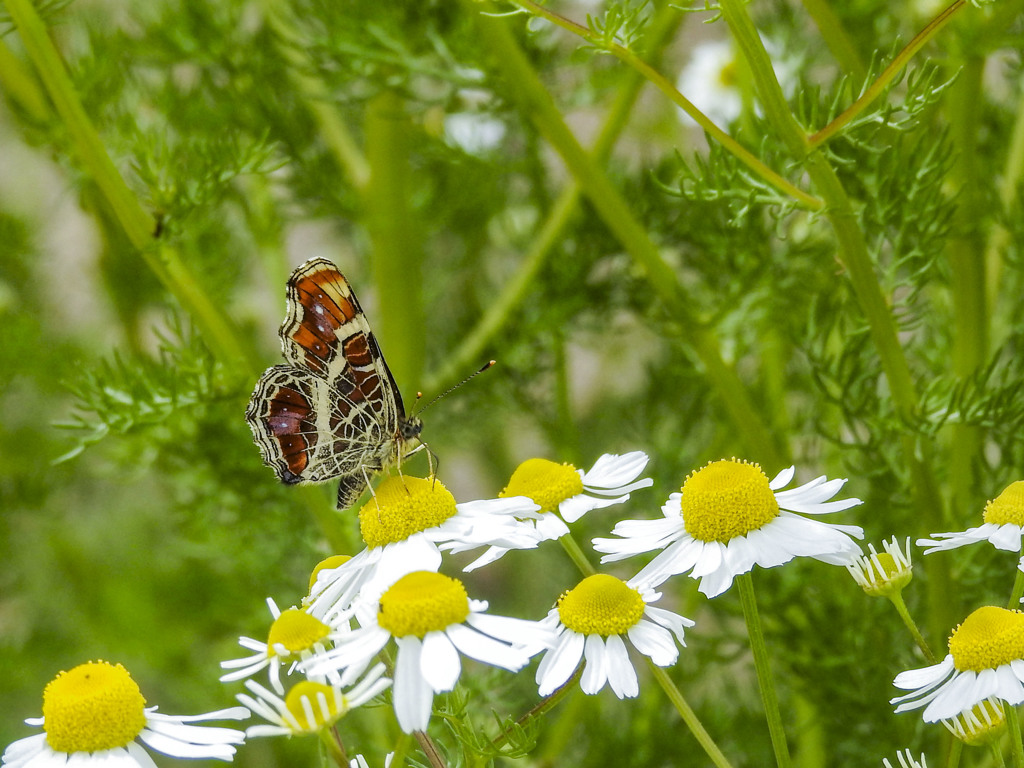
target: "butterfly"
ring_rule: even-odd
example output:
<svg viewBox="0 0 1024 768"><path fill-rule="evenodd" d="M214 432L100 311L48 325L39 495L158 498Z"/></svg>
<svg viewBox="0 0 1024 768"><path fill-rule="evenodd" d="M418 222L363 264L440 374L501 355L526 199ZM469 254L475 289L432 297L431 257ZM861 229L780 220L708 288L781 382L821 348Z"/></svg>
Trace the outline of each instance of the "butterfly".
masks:
<svg viewBox="0 0 1024 768"><path fill-rule="evenodd" d="M418 441L422 426L420 419L406 414L400 392L356 297L345 277L333 262L319 257L296 268L287 282L287 316L279 332L286 363L268 368L258 381L245 414L265 464L286 484L318 483L340 478L336 505L340 510L354 505L368 485L370 477L422 447L407 448L410 441Z"/></svg>

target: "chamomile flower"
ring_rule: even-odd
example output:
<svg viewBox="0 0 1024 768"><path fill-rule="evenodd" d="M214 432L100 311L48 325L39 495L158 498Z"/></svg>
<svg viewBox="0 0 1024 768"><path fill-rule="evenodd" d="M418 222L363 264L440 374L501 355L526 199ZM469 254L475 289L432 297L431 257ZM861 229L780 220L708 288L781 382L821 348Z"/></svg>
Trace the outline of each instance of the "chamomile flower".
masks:
<svg viewBox="0 0 1024 768"><path fill-rule="evenodd" d="M273 619L266 643L245 636L239 638L239 645L254 652L251 656L221 662L221 668L231 670L220 678L223 683L245 679L269 667L269 678L272 686L278 694L283 694L284 688L281 682L281 668L285 667L286 674L290 674L298 661L324 651L328 645L335 644L350 631L348 623L343 621L332 627L306 611L294 608L281 612L273 600L268 598L267 602ZM338 678L331 681L341 685L349 682Z"/></svg>
<svg viewBox="0 0 1024 768"><path fill-rule="evenodd" d="M483 529L500 541L520 528L519 518L535 514L539 508L532 500L523 496L457 503L451 493L436 479L406 476L388 478L376 489L375 494L359 511L361 533L367 548L336 568L321 571L316 580L308 600L312 614L330 621L332 615L345 612L356 597L362 593L367 600L374 600L384 588L405 574L418 570L437 571L441 562L440 545L457 545Z"/></svg>
<svg viewBox="0 0 1024 768"><path fill-rule="evenodd" d="M252 695L238 694L237 698L253 712L270 722L249 727L246 732L247 737L308 735L317 733L331 726L351 710L368 702L390 686L391 680L383 676L385 665L379 664L368 671L361 681L346 692L342 686L329 684L326 679L313 677L296 683L283 699L253 680L247 680L245 685Z"/></svg>
<svg viewBox="0 0 1024 768"><path fill-rule="evenodd" d="M363 602L356 603L353 609L360 626L335 648L299 666L309 675L320 675L332 670L364 669L394 637L397 647L394 680L394 707L400 727L406 732L426 730L434 694L453 690L461 672L460 653L484 663L515 671L525 665L533 654L551 643L551 632L536 622L485 614L487 603L470 599L461 581L430 571L419 571L404 575L386 590L373 605Z"/></svg>
<svg viewBox="0 0 1024 768"><path fill-rule="evenodd" d="M1022 533L1024 529L1024 481L1016 481L1003 490L996 498L987 502L983 514L983 524L960 532L935 533L932 537L917 540L917 545L925 548L925 554L952 549L987 540L995 547L1002 550L1020 552Z"/></svg>
<svg viewBox="0 0 1024 768"><path fill-rule="evenodd" d="M568 463L563 464L540 458L529 459L518 466L500 497L527 497L539 504L540 514L519 516L518 523L500 531L482 526L464 533L461 543L445 544L443 549L459 552L479 546L490 545L484 554L463 570L470 571L497 560L511 549L527 549L536 547L542 541L557 539L570 532L566 523L574 523L589 511L621 503L629 499L632 491L653 485L651 478L637 479L648 463L648 457L641 450L621 455L607 454L601 456L588 471L581 470Z"/></svg>
<svg viewBox="0 0 1024 768"><path fill-rule="evenodd" d="M232 760L236 745L245 741L242 731L226 728L190 725L191 722L228 719L239 720L249 717L248 709L238 707L192 716L175 716L159 714L156 707L148 707L140 689L123 666L102 661L83 664L60 674L45 687L43 694L43 717L25 720L29 725L41 726L44 732L14 742L7 747L1 760L5 768L62 768L66 765L101 768L152 768L154 761L142 746L172 757Z"/></svg>
<svg viewBox="0 0 1024 768"><path fill-rule="evenodd" d="M758 465L733 459L712 462L688 476L680 493L672 493L662 509L664 520L622 520L612 531L619 539L597 538L593 541L596 551L606 553L601 562L618 560L653 550L663 549L635 578L656 587L672 575L689 572L692 578L700 579L699 591L712 598L730 588L735 576L750 571L755 564L769 569L803 555L833 564L848 565L861 551L851 537L863 538L863 530L858 526L830 524L803 516L834 513L862 503L854 498L831 501L847 480L828 480L823 476L794 489L782 490L793 478L794 467L782 471L770 482Z"/></svg>
<svg viewBox="0 0 1024 768"><path fill-rule="evenodd" d="M891 542L883 541L884 553L877 553L873 544L869 544L869 554L859 556L851 563L846 566L851 575L867 594L874 596L888 596L899 593L912 579L912 563L909 536L902 550L894 535Z"/></svg>
<svg viewBox="0 0 1024 768"><path fill-rule="evenodd" d="M349 761L349 768L369 768L369 764L362 754L358 754ZM390 768L390 766L394 756L394 752L390 752L385 756L384 763L384 768Z"/></svg>
<svg viewBox="0 0 1024 768"><path fill-rule="evenodd" d="M941 662L932 666L900 673L894 680L894 686L912 692L891 700L898 713L924 707L923 718L927 723L956 717L992 697L1017 705L1024 702L1024 614L993 606L985 606L974 611L953 632L948 642L949 652Z"/></svg>
<svg viewBox="0 0 1024 768"><path fill-rule="evenodd" d="M588 577L561 596L542 624L556 632L556 643L542 658L535 676L540 696L547 696L563 685L573 674L584 656L587 662L579 685L585 694L597 694L607 683L618 698L635 697L639 691L637 676L628 654L625 639L657 666L670 666L679 656L674 639L685 646L683 629L695 625L691 620L650 604L662 597L646 585L627 582L606 574L596 574Z"/></svg>

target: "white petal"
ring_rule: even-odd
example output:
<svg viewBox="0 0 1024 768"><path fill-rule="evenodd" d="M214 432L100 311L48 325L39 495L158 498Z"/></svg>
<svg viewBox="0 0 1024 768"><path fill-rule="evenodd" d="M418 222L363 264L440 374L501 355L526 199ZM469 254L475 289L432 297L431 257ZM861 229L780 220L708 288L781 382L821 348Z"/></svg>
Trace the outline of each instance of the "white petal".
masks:
<svg viewBox="0 0 1024 768"><path fill-rule="evenodd" d="M1014 551L1019 553L1021 550L1021 530L1020 526L1012 524L1005 524L997 527L997 530L989 536L989 540L996 548L1007 551Z"/></svg>
<svg viewBox="0 0 1024 768"><path fill-rule="evenodd" d="M563 685L573 674L578 666L583 654L585 640L584 636L570 630L565 629L559 637L554 647L544 655L538 667L535 679L539 687L538 693L542 696L547 696Z"/></svg>
<svg viewBox="0 0 1024 768"><path fill-rule="evenodd" d="M461 664L458 651L443 631L433 631L427 633L422 641L421 662L420 672L435 693L450 691L454 688L461 671Z"/></svg>
<svg viewBox="0 0 1024 768"><path fill-rule="evenodd" d="M133 768L158 768L155 762L145 749L135 742L130 742L125 749L126 754L120 750L110 750L110 757L115 758L110 760L106 768L114 768L114 766L124 766L129 765ZM122 753L126 759L121 758Z"/></svg>
<svg viewBox="0 0 1024 768"><path fill-rule="evenodd" d="M52 752L53 750L47 746L45 733L38 733L10 743L4 751L2 759L5 768L20 768L37 755L42 755L47 751ZM49 762L46 758L41 758L43 766Z"/></svg>
<svg viewBox="0 0 1024 768"><path fill-rule="evenodd" d="M567 523L573 523L577 521L586 513L595 509L604 508L621 503L629 499L629 494L615 498L596 498L582 493L563 501L559 504L558 513Z"/></svg>
<svg viewBox="0 0 1024 768"><path fill-rule="evenodd" d="M642 620L628 630L627 635L638 651L647 656L657 665L663 667L673 664L678 658L678 650L669 631L649 621Z"/></svg>
<svg viewBox="0 0 1024 768"><path fill-rule="evenodd" d="M145 728L139 733L138 738L154 750L173 757L188 758L212 758L225 760L230 759L235 752L235 748L226 743L205 744L192 742L180 732L177 737L166 733L159 733L149 728ZM234 731L239 736L233 743L241 743L244 739L244 734L239 731ZM183 728L202 729L202 726L180 726ZM222 731L226 731L231 729L216 729Z"/></svg>
<svg viewBox="0 0 1024 768"><path fill-rule="evenodd" d="M955 668L952 655L948 654L941 662L927 667L904 671L896 676L893 682L894 686L906 690L925 690L944 681Z"/></svg>
<svg viewBox="0 0 1024 768"><path fill-rule="evenodd" d="M791 466L779 472L769 483L770 490L776 491L781 488L783 488L791 482L795 473L795 466Z"/></svg>
<svg viewBox="0 0 1024 768"><path fill-rule="evenodd" d="M649 619L672 632L680 643L685 645L684 638L684 628L695 627L695 621L670 611L651 605L647 605L644 612Z"/></svg>
<svg viewBox="0 0 1024 768"><path fill-rule="evenodd" d="M608 675L608 659L605 650L605 640L598 635L586 635L584 649L586 662L580 682L581 691L589 695L595 694L600 691L607 681Z"/></svg>
<svg viewBox="0 0 1024 768"><path fill-rule="evenodd" d="M429 721L433 698L433 692L421 673L421 663L422 645L420 639L413 637L396 638L398 649L394 681L394 705L397 719L402 730L407 733L425 730Z"/></svg>
<svg viewBox="0 0 1024 768"><path fill-rule="evenodd" d="M614 488L631 482L636 479L646 466L649 460L646 454L641 451L637 451L621 455L605 454L598 459L589 471L583 474L584 485L596 488Z"/></svg>
<svg viewBox="0 0 1024 768"><path fill-rule="evenodd" d="M1009 702L1010 704L1017 705L1024 701L1024 686L1009 665L1004 665L995 670L991 670L996 678L996 684L992 695Z"/></svg>
<svg viewBox="0 0 1024 768"><path fill-rule="evenodd" d="M923 717L926 722L936 722L942 719L950 718L971 707L978 702L971 697L971 691L976 687L977 679L977 673L970 671L964 671L951 678L949 682L937 689L931 702L924 710Z"/></svg>
<svg viewBox="0 0 1024 768"><path fill-rule="evenodd" d="M691 577L695 579L718 570L722 565L726 552L726 547L718 541L712 542L701 542L702 545L699 556L693 566Z"/></svg>
<svg viewBox="0 0 1024 768"><path fill-rule="evenodd" d="M620 635L611 635L605 641L605 655L608 665L607 674L609 683L614 693L620 698L633 698L637 696L639 691L636 673L629 658L627 649Z"/></svg>
<svg viewBox="0 0 1024 768"><path fill-rule="evenodd" d="M527 647L536 648L531 655L553 646L555 641L555 633L551 628L541 622L482 613L472 613L467 619L466 623L483 633L513 645Z"/></svg>
<svg viewBox="0 0 1024 768"><path fill-rule="evenodd" d="M531 655L519 648L514 648L500 641L483 634L463 624L456 624L448 627L446 633L459 651L468 656L482 662L512 671L516 671L527 664Z"/></svg>

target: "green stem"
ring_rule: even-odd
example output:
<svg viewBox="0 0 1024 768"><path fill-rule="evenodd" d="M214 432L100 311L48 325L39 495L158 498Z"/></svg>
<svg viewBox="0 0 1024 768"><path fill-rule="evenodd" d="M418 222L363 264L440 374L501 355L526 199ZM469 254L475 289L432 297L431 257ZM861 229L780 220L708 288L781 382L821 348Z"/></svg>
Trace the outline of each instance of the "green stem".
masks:
<svg viewBox="0 0 1024 768"><path fill-rule="evenodd" d="M516 720L516 726L526 727L531 721L535 720L552 709L570 693L576 690L576 686L583 672L584 664L579 664L573 674L564 684L551 694L543 699L526 713ZM508 742L511 732L506 728L492 740L492 746L499 748ZM486 755L482 755L478 758L477 765L484 764L490 759Z"/></svg>
<svg viewBox="0 0 1024 768"><path fill-rule="evenodd" d="M670 80L662 75L628 48L612 42L605 41L601 35L530 0L510 0L515 4L531 14L545 19L575 34L618 58L638 72L681 108L724 148L766 182L811 210L819 210L823 207L822 201L803 191L768 167L755 156L717 126L678 91Z"/></svg>
<svg viewBox="0 0 1024 768"><path fill-rule="evenodd" d="M325 747L331 759L338 768L348 768L349 764L348 759L336 727L332 727L321 730L319 735L321 742Z"/></svg>
<svg viewBox="0 0 1024 768"><path fill-rule="evenodd" d="M959 766L963 750L963 742L959 739L954 737L951 741L949 756L947 763L947 768L958 768Z"/></svg>
<svg viewBox="0 0 1024 768"><path fill-rule="evenodd" d="M735 580L739 593L749 637L763 704L778 768L789 768L791 760L772 674L762 626L757 607L751 574L748 572L737 576Z"/></svg>
<svg viewBox="0 0 1024 768"><path fill-rule="evenodd" d="M1024 743L1022 743L1021 729L1016 706L1004 701L1003 708L1008 727L1011 751L1013 755L1013 760L1015 768L1024 768Z"/></svg>
<svg viewBox="0 0 1024 768"><path fill-rule="evenodd" d="M536 279L551 252L561 240L562 234L578 208L581 195L581 184L570 178L552 205L514 275L506 283L498 296L489 302L483 316L455 351L446 356L446 361L438 372L424 381L423 389L428 392L439 392L457 382L480 358L484 350L497 333L510 322L513 312L535 286ZM644 80L636 71L628 70L590 152L596 163L603 165L632 114L636 99ZM651 23L649 32L645 38L648 50L658 54L677 28L683 15L673 5L664 5Z"/></svg>
<svg viewBox="0 0 1024 768"><path fill-rule="evenodd" d="M664 669L657 666L648 660L651 672L689 729L714 765L720 768L732 768L730 763L704 728L698 717Z"/></svg>
<svg viewBox="0 0 1024 768"><path fill-rule="evenodd" d="M27 114L34 121L41 123L53 116L45 96L31 72L9 48L1 35L0 37L0 88L8 94Z"/></svg>
<svg viewBox="0 0 1024 768"><path fill-rule="evenodd" d="M897 593L889 597L900 617L911 634L915 642L921 650L929 664L935 664L937 660L934 654L911 616L903 599L901 593Z"/></svg>
<svg viewBox="0 0 1024 768"><path fill-rule="evenodd" d="M662 257L660 252L625 201L600 168L578 143L509 30L505 19L478 14L478 27L494 55L494 60L504 71L509 94L559 154L608 228L646 273L651 286L682 328L682 333L703 365L707 376L748 449L765 464L780 467L785 466L786 451L780 448L773 433L768 428L736 373L722 358L719 343L712 330L700 323L690 308L692 304L675 272ZM476 11L479 4L474 2L471 7Z"/></svg>
<svg viewBox="0 0 1024 768"><path fill-rule="evenodd" d="M966 4L968 0L957 0L946 9L911 40L864 93L848 108L827 125L809 138L810 146L817 147L826 142L839 132L876 99L907 64L912 57Z"/></svg>
<svg viewBox="0 0 1024 768"><path fill-rule="evenodd" d="M999 744L998 740L991 740L989 743L990 751L992 755L994 765L998 768L1006 768L1006 763Z"/></svg>
<svg viewBox="0 0 1024 768"><path fill-rule="evenodd" d="M863 81L867 73L866 68L856 48L847 34L840 20L827 0L802 0L803 6L814 21L826 44L844 72L852 76L859 81Z"/></svg>
<svg viewBox="0 0 1024 768"><path fill-rule="evenodd" d="M581 572L586 576L594 575L597 572L579 545L575 540L570 533L558 538L563 548L570 558Z"/></svg>
<svg viewBox="0 0 1024 768"><path fill-rule="evenodd" d="M1020 600L1024 595L1024 573L1018 568L1015 579L1010 598L1007 605L1007 609L1012 610L1017 610L1021 608Z"/></svg>
<svg viewBox="0 0 1024 768"><path fill-rule="evenodd" d="M425 315L422 296L423 237L413 210L410 179L412 165L409 139L410 123L403 100L396 92L387 90L376 95L366 107L366 151L371 173L364 190L367 224L373 247L373 268L381 311L373 321L396 380L405 383L418 382L422 376L426 345Z"/></svg>

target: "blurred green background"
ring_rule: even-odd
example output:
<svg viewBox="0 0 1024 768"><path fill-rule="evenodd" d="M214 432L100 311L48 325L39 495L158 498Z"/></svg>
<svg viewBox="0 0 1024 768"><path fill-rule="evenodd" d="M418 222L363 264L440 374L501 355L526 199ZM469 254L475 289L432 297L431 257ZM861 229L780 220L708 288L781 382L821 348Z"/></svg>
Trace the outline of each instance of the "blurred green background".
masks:
<svg viewBox="0 0 1024 768"><path fill-rule="evenodd" d="M475 2L82 1L38 6L86 113L151 230L132 234L79 152L80 138L55 109L12 13L0 16L0 744L30 734L20 720L40 714L41 688L60 670L97 658L125 663L150 701L172 714L228 707L237 688L218 684L218 661L240 655L237 635L264 636L267 595L284 607L302 598L311 566L329 553L359 549L354 513L332 512L333 488L284 488L261 463L242 414L260 370L280 361L277 329L284 317L284 283L292 267L316 255L334 259L356 289L409 406L421 390L428 399L495 357L499 365L426 411L424 437L440 460L440 476L460 501L496 496L519 461L537 455L588 467L601 453L647 450L655 485L624 505L589 515L574 531L583 545L622 518L656 516L665 498L705 461L734 455L761 462L769 476L794 461L801 483L823 473L851 478L846 490L867 502L841 520L865 526L869 542L974 526L985 502L1022 474L1020 311L1021 2L962 10L910 64L910 72L820 152L845 187L916 388L913 409L899 408L826 216L805 211L737 163L676 107L614 58L579 49L581 41L534 18L490 16ZM844 571L808 561L755 575L798 765L874 765L908 745L941 757L944 731L891 713L892 676L922 662L889 606L867 601ZM942 9L928 2L758 0L749 6L796 118L811 133L847 106L893 55ZM725 23L660 1L644 5L552 4L569 18L613 30L771 168L813 193L802 166L757 107L751 70L736 59ZM708 601L682 578L665 586L667 603L698 622L672 674L734 766L768 765L771 751L735 594ZM545 720L531 764L705 765L706 761L661 693L643 675L638 701L574 694ZM944 634L978 604L1005 602L1015 572L1012 555L981 549L940 556L907 595L935 648L944 652ZM514 553L467 581L497 611L538 619L578 577L554 543L537 552ZM593 166L639 226L641 238L623 239L623 222L594 201L604 188L567 165L536 98L541 84L582 146L601 144ZM311 739L245 745L240 765L314 765L319 757ZM475 677L469 685L520 714L536 702L531 669L518 676ZM350 747L380 761L396 729L379 710L345 721ZM635 255L644 241L663 262L671 287ZM627 578L641 566L633 560L611 570ZM480 728L493 730L486 707L474 713ZM427 472L422 455L406 471Z"/></svg>

